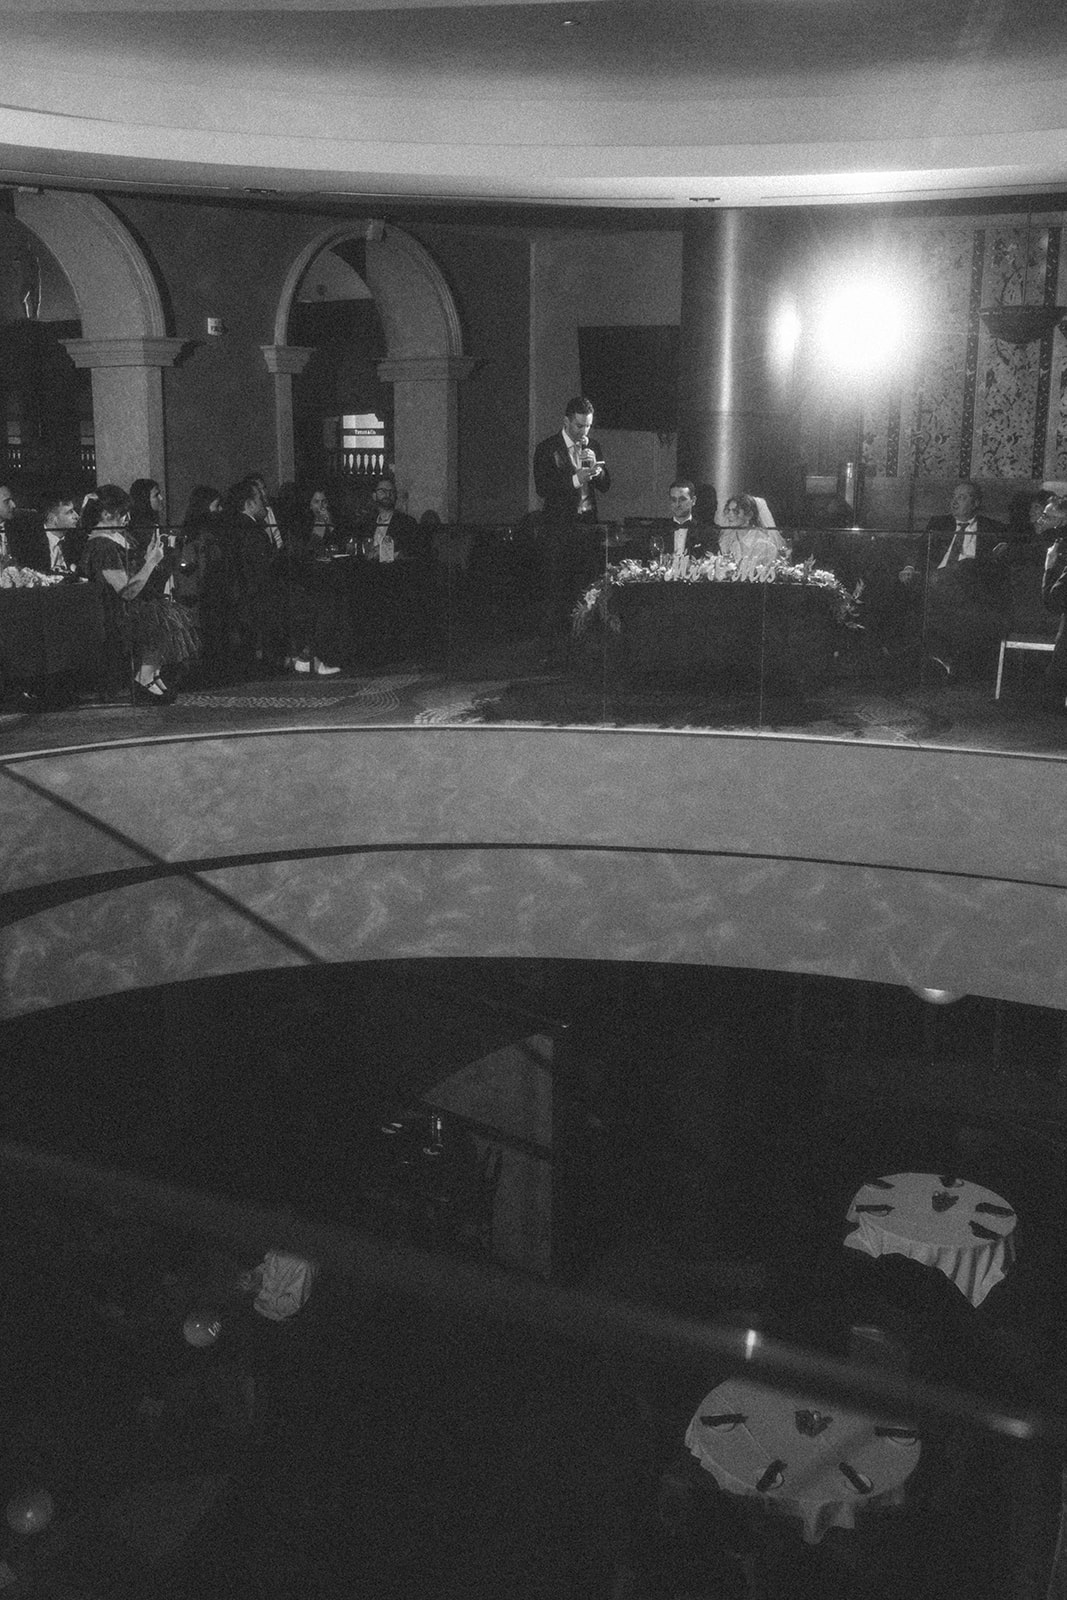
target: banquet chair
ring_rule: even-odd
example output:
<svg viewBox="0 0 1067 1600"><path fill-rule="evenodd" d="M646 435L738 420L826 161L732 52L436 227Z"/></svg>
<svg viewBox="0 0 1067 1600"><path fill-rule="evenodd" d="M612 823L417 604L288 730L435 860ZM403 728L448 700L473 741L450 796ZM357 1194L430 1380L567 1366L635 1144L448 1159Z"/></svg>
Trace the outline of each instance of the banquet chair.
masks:
<svg viewBox="0 0 1067 1600"><path fill-rule="evenodd" d="M1028 565L1013 566L1011 577L1012 600L1010 619L1000 641L994 693L994 700L1000 700L1007 652L1051 655L1059 619L1046 611L1041 601L1041 570Z"/></svg>
<svg viewBox="0 0 1067 1600"><path fill-rule="evenodd" d="M1008 651L1052 654L1054 647L1054 640L1050 637L1037 637L1029 633L1008 632L1000 641L994 700L1000 700L1006 654Z"/></svg>

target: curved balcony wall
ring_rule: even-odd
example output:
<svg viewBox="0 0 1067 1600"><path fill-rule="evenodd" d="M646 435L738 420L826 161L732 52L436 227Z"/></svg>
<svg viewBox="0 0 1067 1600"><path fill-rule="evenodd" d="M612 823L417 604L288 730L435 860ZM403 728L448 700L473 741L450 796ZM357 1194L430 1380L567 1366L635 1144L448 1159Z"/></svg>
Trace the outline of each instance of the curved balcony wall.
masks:
<svg viewBox="0 0 1067 1600"><path fill-rule="evenodd" d="M703 963L919 984L1045 1006L1067 1006L1067 861L1062 840L1062 769L1046 757L816 739L650 730L339 726L153 740L8 757L2 767L5 825L4 1013L9 1016L92 996L229 972L398 957L513 956Z"/></svg>

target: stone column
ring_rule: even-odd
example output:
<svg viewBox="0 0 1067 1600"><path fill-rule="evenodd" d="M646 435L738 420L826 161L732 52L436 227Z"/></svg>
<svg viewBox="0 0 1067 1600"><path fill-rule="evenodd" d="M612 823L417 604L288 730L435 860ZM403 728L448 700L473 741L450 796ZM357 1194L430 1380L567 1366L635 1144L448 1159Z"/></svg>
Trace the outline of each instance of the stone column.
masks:
<svg viewBox="0 0 1067 1600"><path fill-rule="evenodd" d="M292 384L293 376L302 373L313 353L312 348L281 345L269 345L261 347L267 370L274 376L275 390L276 451L276 482L280 484L293 480L296 475Z"/></svg>
<svg viewBox="0 0 1067 1600"><path fill-rule="evenodd" d="M162 368L172 366L189 341L174 338L141 337L80 339L62 341L76 367L91 369L97 482L114 482L126 489L136 478L149 477L166 487L166 474Z"/></svg>
<svg viewBox="0 0 1067 1600"><path fill-rule="evenodd" d="M394 385L394 458L398 487L413 515L432 509L447 523L457 520L459 509L458 476L458 383L467 377L477 362L464 356L392 357L377 363L378 377Z"/></svg>
<svg viewBox="0 0 1067 1600"><path fill-rule="evenodd" d="M779 517L788 517L796 489L797 456L794 405L795 304L792 288L796 220L789 212L732 209L690 215L684 227L680 346L678 471L702 485L715 485L720 509L729 494L744 491L765 496Z"/></svg>

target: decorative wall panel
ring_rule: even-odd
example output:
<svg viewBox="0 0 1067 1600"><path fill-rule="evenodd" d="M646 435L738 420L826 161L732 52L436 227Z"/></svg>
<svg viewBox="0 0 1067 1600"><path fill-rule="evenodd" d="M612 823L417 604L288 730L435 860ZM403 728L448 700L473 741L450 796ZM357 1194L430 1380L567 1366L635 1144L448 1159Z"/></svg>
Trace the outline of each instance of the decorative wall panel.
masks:
<svg viewBox="0 0 1067 1600"><path fill-rule="evenodd" d="M1067 480L1067 336L1061 328L1030 344L1017 345L993 338L981 317L982 310L998 304L1066 304L1067 296L1062 213L1012 214L980 218L921 218L896 221L886 236L884 221L872 225L872 252L888 282L899 286L909 306L909 334L896 372L880 372L865 380L862 404L867 475L951 479L967 476L1018 483ZM841 406L840 392L829 395L813 349L803 347L798 371L803 448L813 462L826 429L819 416Z"/></svg>

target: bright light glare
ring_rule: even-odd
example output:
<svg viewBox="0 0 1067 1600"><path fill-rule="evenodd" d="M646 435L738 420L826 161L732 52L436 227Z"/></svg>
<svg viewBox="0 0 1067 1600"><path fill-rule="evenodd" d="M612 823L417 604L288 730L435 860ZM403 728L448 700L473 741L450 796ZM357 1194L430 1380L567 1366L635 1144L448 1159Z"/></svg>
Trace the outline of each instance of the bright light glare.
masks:
<svg viewBox="0 0 1067 1600"><path fill-rule="evenodd" d="M823 360L840 371L867 372L886 368L895 360L903 347L906 324L905 308L902 297L887 286L868 282L855 284L840 290L825 302L816 326L817 347Z"/></svg>
<svg viewBox="0 0 1067 1600"><path fill-rule="evenodd" d="M791 362L798 344L801 332L801 321L795 308L791 305L783 305L775 314L772 325L772 347L774 355L783 363Z"/></svg>

